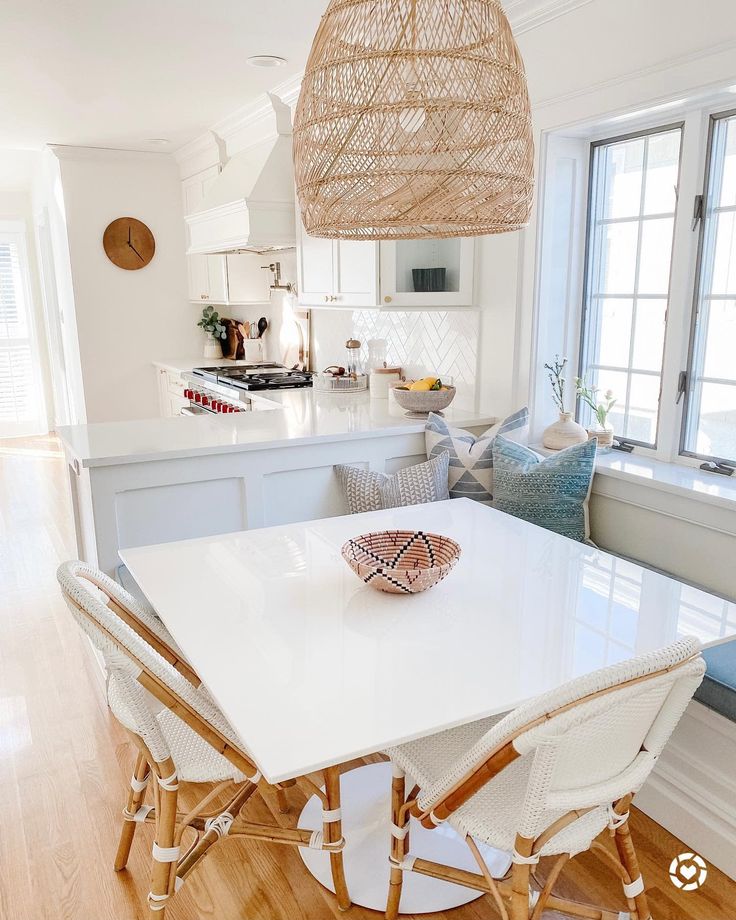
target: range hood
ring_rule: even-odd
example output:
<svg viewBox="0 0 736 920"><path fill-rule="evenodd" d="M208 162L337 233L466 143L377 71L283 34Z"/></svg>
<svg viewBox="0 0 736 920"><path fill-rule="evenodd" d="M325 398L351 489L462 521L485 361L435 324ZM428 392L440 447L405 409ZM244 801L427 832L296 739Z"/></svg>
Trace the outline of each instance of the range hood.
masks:
<svg viewBox="0 0 736 920"><path fill-rule="evenodd" d="M188 254L206 254L242 252L265 252L295 247L295 210L290 109L275 96L269 95L268 113L258 126L264 125L266 138L230 158L204 198L200 210L186 216L190 242Z"/></svg>

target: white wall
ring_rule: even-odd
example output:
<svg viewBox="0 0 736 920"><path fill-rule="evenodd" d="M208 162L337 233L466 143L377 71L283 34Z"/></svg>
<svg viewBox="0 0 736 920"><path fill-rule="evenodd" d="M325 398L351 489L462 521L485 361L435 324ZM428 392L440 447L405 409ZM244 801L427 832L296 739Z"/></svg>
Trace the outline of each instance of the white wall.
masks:
<svg viewBox="0 0 736 920"><path fill-rule="evenodd" d="M52 149L59 161L71 270L71 277L87 422L106 421L157 416L158 408L152 361L166 356L199 354L202 347L202 334L196 327L198 308L187 302L184 224L182 214L180 177L175 161L169 155L58 147ZM133 216L147 224L155 236L156 254L148 266L135 272L118 268L107 258L102 245L103 231L112 220L122 216Z"/></svg>

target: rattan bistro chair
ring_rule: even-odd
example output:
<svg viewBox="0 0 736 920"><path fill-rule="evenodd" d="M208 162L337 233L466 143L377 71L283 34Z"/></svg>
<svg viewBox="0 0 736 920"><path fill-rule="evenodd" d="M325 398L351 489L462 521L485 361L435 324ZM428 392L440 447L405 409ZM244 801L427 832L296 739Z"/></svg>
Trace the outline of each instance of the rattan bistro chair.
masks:
<svg viewBox="0 0 736 920"><path fill-rule="evenodd" d="M128 731L138 750L123 818L123 827L114 866L119 871L126 865L137 825L155 823L150 892L147 899L151 914L162 918L165 906L213 844L229 835L321 849L329 852L338 904L343 910L350 906L343 870L338 772L327 772L324 792L305 778L298 779L322 799L324 811L323 831L315 832L247 822L240 813L259 785L267 787L243 744L176 647L165 627L150 607L132 597L112 579L81 562L68 562L59 567L57 575L67 606L106 661L108 703L115 717ZM215 784L186 815L177 809L179 782ZM282 812L288 809L283 786L275 787ZM181 843L187 827L195 832L194 842L186 848ZM149 778L154 778L152 804L144 804Z"/></svg>
<svg viewBox="0 0 736 920"><path fill-rule="evenodd" d="M391 873L386 916L393 920L399 911L403 874L411 870L492 894L503 920L538 920L545 909L601 920L649 920L650 914L628 822L630 802L645 781L702 678L705 666L696 640L687 637L666 648L586 675L523 705L502 718L485 720L389 749L393 768L392 801ZM629 912L604 910L552 895L552 889L568 859L591 848L601 855L620 878ZM431 829L445 821L465 839L479 866L480 874L433 863L411 854L409 842L410 815ZM491 877L475 840L513 854L510 878L498 881ZM544 886L531 887L531 871L542 856L557 856ZM596 838L607 826L615 838L617 856ZM417 784L406 796L405 774L411 775Z"/></svg>

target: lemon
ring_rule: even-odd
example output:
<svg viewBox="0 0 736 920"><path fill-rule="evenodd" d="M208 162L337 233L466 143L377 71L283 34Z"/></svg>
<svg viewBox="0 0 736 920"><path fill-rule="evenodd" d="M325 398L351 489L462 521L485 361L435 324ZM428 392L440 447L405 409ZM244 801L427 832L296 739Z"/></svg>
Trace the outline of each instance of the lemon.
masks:
<svg viewBox="0 0 736 920"><path fill-rule="evenodd" d="M430 381L425 379L412 383L409 389L413 391L429 391L432 385Z"/></svg>

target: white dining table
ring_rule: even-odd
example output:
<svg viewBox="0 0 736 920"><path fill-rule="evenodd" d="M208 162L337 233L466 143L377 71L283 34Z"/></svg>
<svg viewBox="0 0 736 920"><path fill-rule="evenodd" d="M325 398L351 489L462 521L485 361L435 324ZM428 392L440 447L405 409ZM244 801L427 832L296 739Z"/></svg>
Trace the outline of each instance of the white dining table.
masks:
<svg viewBox="0 0 736 920"><path fill-rule="evenodd" d="M340 764L416 738L508 710L575 677L665 645L684 635L696 635L705 646L736 636L736 605L590 546L570 540L467 499L461 499L121 550L121 558L242 740L266 780L275 783ZM382 593L361 582L341 557L341 545L355 535L389 529L421 530L450 536L462 547L459 562L445 580L424 593L409 596ZM375 763L341 775L345 870L353 902L381 910L385 907L388 873L390 767ZM479 893L410 872L405 880L402 911L425 912L456 906L478 897ZM413 833L412 851L430 859L476 868L466 849L445 824L438 830ZM323 851L301 849L302 857L314 875L330 888L329 857ZM321 827L321 801L315 796L300 815L300 827ZM508 867L508 854L486 854L497 874Z"/></svg>

